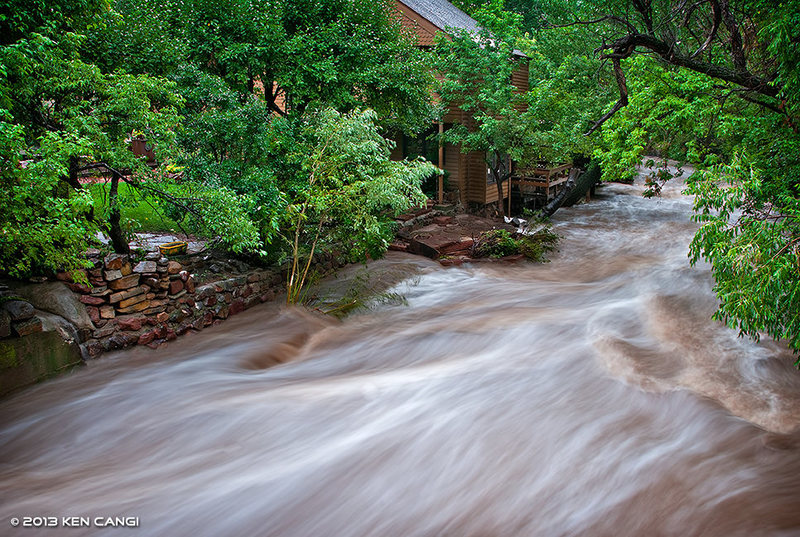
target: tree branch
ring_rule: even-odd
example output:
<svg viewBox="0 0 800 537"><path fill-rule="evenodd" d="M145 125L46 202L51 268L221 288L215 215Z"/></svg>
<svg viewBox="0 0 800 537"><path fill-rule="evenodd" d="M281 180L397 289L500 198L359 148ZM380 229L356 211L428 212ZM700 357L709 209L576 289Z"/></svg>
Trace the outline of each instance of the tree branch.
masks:
<svg viewBox="0 0 800 537"><path fill-rule="evenodd" d="M711 30L708 37L705 41L690 57L692 59L698 56L707 49L716 37L721 21L721 16L719 6L717 0L711 0L711 9L713 21ZM684 26L688 26L688 19L690 14L688 14L684 22Z"/></svg>
<svg viewBox="0 0 800 537"><path fill-rule="evenodd" d="M719 65L698 60L692 57L681 54L662 40L647 34L636 33L623 36L612 43L601 47L602 50L610 50L610 52L601 54L600 58L622 59L630 56L635 47L642 47L653 51L670 64L685 68L733 83L765 96L776 97L782 88L777 85L770 85L769 81L745 70L735 70Z"/></svg>
<svg viewBox="0 0 800 537"><path fill-rule="evenodd" d="M616 57L612 58L613 68L619 90L620 96L619 100L615 103L611 110L598 120L583 136L589 136L599 128L607 120L623 107L627 106L628 102L628 92L626 79L621 67L621 59Z"/></svg>
<svg viewBox="0 0 800 537"><path fill-rule="evenodd" d="M746 72L746 60L743 49L742 37L735 18L731 12L728 0L718 0L722 17L727 28L730 34L730 44L734 65L738 71Z"/></svg>

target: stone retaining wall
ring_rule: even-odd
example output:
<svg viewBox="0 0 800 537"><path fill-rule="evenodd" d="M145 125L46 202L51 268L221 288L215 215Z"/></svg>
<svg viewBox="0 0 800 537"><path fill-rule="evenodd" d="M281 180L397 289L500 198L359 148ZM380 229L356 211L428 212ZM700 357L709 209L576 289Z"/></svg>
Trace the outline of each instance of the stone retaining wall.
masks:
<svg viewBox="0 0 800 537"><path fill-rule="evenodd" d="M34 308L32 304L4 285L0 285L0 397L21 387L37 382L81 363L82 359L78 342L79 336L75 327L59 317Z"/></svg>
<svg viewBox="0 0 800 537"><path fill-rule="evenodd" d="M83 344L86 358L95 358L103 352L139 344L155 348L163 342L173 340L191 330L197 331L262 302L273 300L283 280L279 273L267 270L257 270L198 286L190 267L151 251L143 261L132 264L127 256L112 253L101 259L99 251L90 251L89 255L95 266L84 273L89 285L75 281L69 273L56 274L79 296L96 328Z"/></svg>

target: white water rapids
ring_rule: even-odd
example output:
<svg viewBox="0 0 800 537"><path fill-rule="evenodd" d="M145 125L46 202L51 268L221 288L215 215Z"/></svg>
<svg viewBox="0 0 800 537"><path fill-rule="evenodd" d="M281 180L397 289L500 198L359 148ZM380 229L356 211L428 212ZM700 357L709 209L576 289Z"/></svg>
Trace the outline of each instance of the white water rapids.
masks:
<svg viewBox="0 0 800 537"><path fill-rule="evenodd" d="M721 536L800 535L800 374L790 366L794 357L775 342L752 343L710 319L716 303L707 266L688 267L687 246L696 226L688 220L690 204L678 184L666 187L662 199L643 200L640 186L609 185L589 204L556 212L553 229L564 238L551 263L447 268L419 260L422 273L394 288L409 301L336 322L296 310L263 306L156 350L139 349L103 358L83 370L0 401L0 535L278 536L282 537ZM11 518L57 517L57 528L10 526ZM136 517L136 528L99 527L95 517ZM90 518L81 528L66 528L62 516ZM411 258L397 253L383 263L409 263Z"/></svg>

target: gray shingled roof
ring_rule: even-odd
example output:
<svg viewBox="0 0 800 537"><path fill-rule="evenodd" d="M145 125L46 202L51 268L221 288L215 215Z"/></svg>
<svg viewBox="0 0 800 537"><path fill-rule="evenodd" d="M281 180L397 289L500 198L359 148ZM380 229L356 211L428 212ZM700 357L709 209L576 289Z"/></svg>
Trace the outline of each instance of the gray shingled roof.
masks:
<svg viewBox="0 0 800 537"><path fill-rule="evenodd" d="M455 28L468 30L477 32L479 29L478 23L468 15L446 0L399 0L405 5L422 16L440 29Z"/></svg>
<svg viewBox="0 0 800 537"><path fill-rule="evenodd" d="M449 28L456 28L478 33L480 28L478 24L474 19L446 0L398 0L402 3L423 17L443 31ZM513 52L515 56L524 57L528 57L516 48Z"/></svg>

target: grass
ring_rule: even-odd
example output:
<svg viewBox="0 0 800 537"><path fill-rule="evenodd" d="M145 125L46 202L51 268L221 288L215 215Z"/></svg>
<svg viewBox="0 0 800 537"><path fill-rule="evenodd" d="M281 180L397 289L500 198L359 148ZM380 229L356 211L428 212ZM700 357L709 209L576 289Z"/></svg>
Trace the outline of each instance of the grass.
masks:
<svg viewBox="0 0 800 537"><path fill-rule="evenodd" d="M123 227L131 232L172 233L182 233L181 228L176 221L166 216L160 202L152 196L140 194L137 190L126 183L120 181L118 195L121 202L121 212ZM94 198L95 214L99 215L108 214L108 195L111 183L97 183L85 186ZM184 224L187 231L192 231Z"/></svg>

